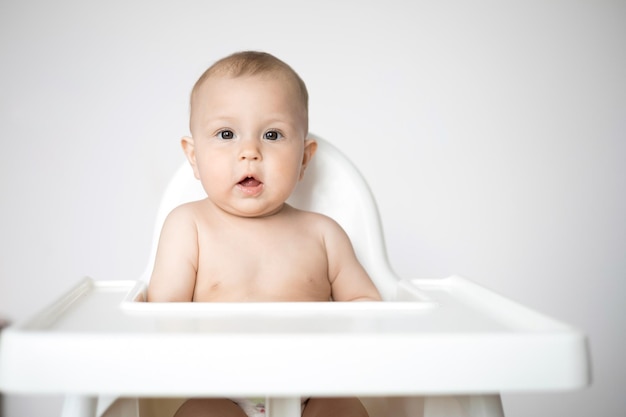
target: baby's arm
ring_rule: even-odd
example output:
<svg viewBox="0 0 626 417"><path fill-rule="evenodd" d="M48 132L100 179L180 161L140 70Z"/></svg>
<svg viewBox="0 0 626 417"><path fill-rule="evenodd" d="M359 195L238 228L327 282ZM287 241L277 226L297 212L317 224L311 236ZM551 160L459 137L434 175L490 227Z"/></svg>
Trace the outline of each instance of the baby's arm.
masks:
<svg viewBox="0 0 626 417"><path fill-rule="evenodd" d="M358 260L349 238L345 231L335 222L329 219L324 230L324 236L329 265L329 276L331 283L332 299L335 301L381 301L381 296L365 270Z"/></svg>
<svg viewBox="0 0 626 417"><path fill-rule="evenodd" d="M192 206L188 204L176 208L169 214L164 223L160 237L153 271L148 289L148 301L156 302L177 301L192 301L195 285L197 268L198 250L197 228L194 219Z"/></svg>

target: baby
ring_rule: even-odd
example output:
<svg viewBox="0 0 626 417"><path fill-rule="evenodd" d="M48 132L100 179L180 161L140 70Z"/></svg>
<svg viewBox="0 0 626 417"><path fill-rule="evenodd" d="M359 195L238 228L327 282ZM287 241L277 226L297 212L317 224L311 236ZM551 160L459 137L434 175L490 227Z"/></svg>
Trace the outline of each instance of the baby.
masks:
<svg viewBox="0 0 626 417"><path fill-rule="evenodd" d="M162 230L154 268L148 290L148 301L215 302L242 301L332 301L381 300L378 291L357 259L347 235L335 221L323 215L296 209L285 203L304 173L308 163L315 154L317 143L308 137L308 94L305 84L288 65L269 54L257 52L240 52L222 59L209 68L196 83L191 94L190 136L182 139L183 150L207 195L206 199L181 205L169 213ZM303 416L368 416L366 411L357 398L312 398L304 404ZM246 416L242 406L229 399L191 399L182 405L175 416Z"/></svg>

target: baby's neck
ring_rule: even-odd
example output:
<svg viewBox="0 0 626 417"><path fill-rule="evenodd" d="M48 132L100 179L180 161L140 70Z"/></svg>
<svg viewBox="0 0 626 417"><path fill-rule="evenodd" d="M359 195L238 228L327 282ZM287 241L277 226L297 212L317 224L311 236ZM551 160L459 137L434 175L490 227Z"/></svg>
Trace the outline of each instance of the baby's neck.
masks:
<svg viewBox="0 0 626 417"><path fill-rule="evenodd" d="M212 211L214 215L221 217L226 221L260 222L272 221L287 217L292 214L295 209L287 203L283 203L280 207L267 213L262 213L257 215L253 214L242 214L219 206L207 199L206 201L210 211Z"/></svg>

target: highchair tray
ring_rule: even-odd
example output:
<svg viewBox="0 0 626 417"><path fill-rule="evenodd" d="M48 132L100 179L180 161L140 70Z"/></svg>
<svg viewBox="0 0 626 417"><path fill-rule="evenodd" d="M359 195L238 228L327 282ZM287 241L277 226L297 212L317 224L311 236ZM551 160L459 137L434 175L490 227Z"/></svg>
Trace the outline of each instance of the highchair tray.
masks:
<svg viewBox="0 0 626 417"><path fill-rule="evenodd" d="M134 281L98 281L86 278L54 304L31 319L2 332L0 351L0 390L18 393L66 393L88 395L159 396L236 396L411 395L560 390L584 387L589 381L586 337L571 327L534 312L459 276L444 279L400 281L396 301L340 303L151 303L138 302L145 293L145 284Z"/></svg>

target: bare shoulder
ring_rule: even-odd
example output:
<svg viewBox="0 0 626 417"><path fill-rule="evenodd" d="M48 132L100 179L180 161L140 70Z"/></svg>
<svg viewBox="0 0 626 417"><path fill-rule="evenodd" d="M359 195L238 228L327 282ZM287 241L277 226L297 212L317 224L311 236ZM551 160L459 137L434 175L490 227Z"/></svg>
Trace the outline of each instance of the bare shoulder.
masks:
<svg viewBox="0 0 626 417"><path fill-rule="evenodd" d="M169 254L178 252L183 249L190 250L192 246L196 244L198 231L198 220L200 211L198 202L192 202L180 205L173 209L167 216L163 224L159 241L159 252L156 254L162 256L169 256Z"/></svg>
<svg viewBox="0 0 626 417"><path fill-rule="evenodd" d="M356 256L352 243L347 233L337 221L323 214L300 211L299 215L320 235L324 245L328 262L328 275L331 286L332 299L336 301L353 301L357 300L368 301L377 301L381 299L380 294Z"/></svg>
<svg viewBox="0 0 626 417"><path fill-rule="evenodd" d="M336 220L328 216L321 213L297 210L297 214L299 217L297 221L300 224L305 224L304 228L309 232L318 236L323 243L328 253L336 253L353 252L353 247L348 234Z"/></svg>
<svg viewBox="0 0 626 417"><path fill-rule="evenodd" d="M166 228L178 228L183 227L186 229L195 228L200 221L202 210L202 201L193 201L195 202L190 202L179 205L169 212L165 219L163 227Z"/></svg>
<svg viewBox="0 0 626 417"><path fill-rule="evenodd" d="M328 233L336 233L345 234L344 230L338 222L326 215L320 213L302 210L293 208L293 214L297 219L297 221L309 225L307 226L313 227L320 232L325 235Z"/></svg>
<svg viewBox="0 0 626 417"><path fill-rule="evenodd" d="M184 203L178 206L171 210L166 219L183 220L185 219L190 220L196 217L198 212L201 201L194 201L190 202Z"/></svg>
<svg viewBox="0 0 626 417"><path fill-rule="evenodd" d="M166 218L161 231L153 270L148 290L148 301L191 301L193 297L193 291L195 284L198 254L197 239L197 223L198 209L196 203L187 203L173 209Z"/></svg>

